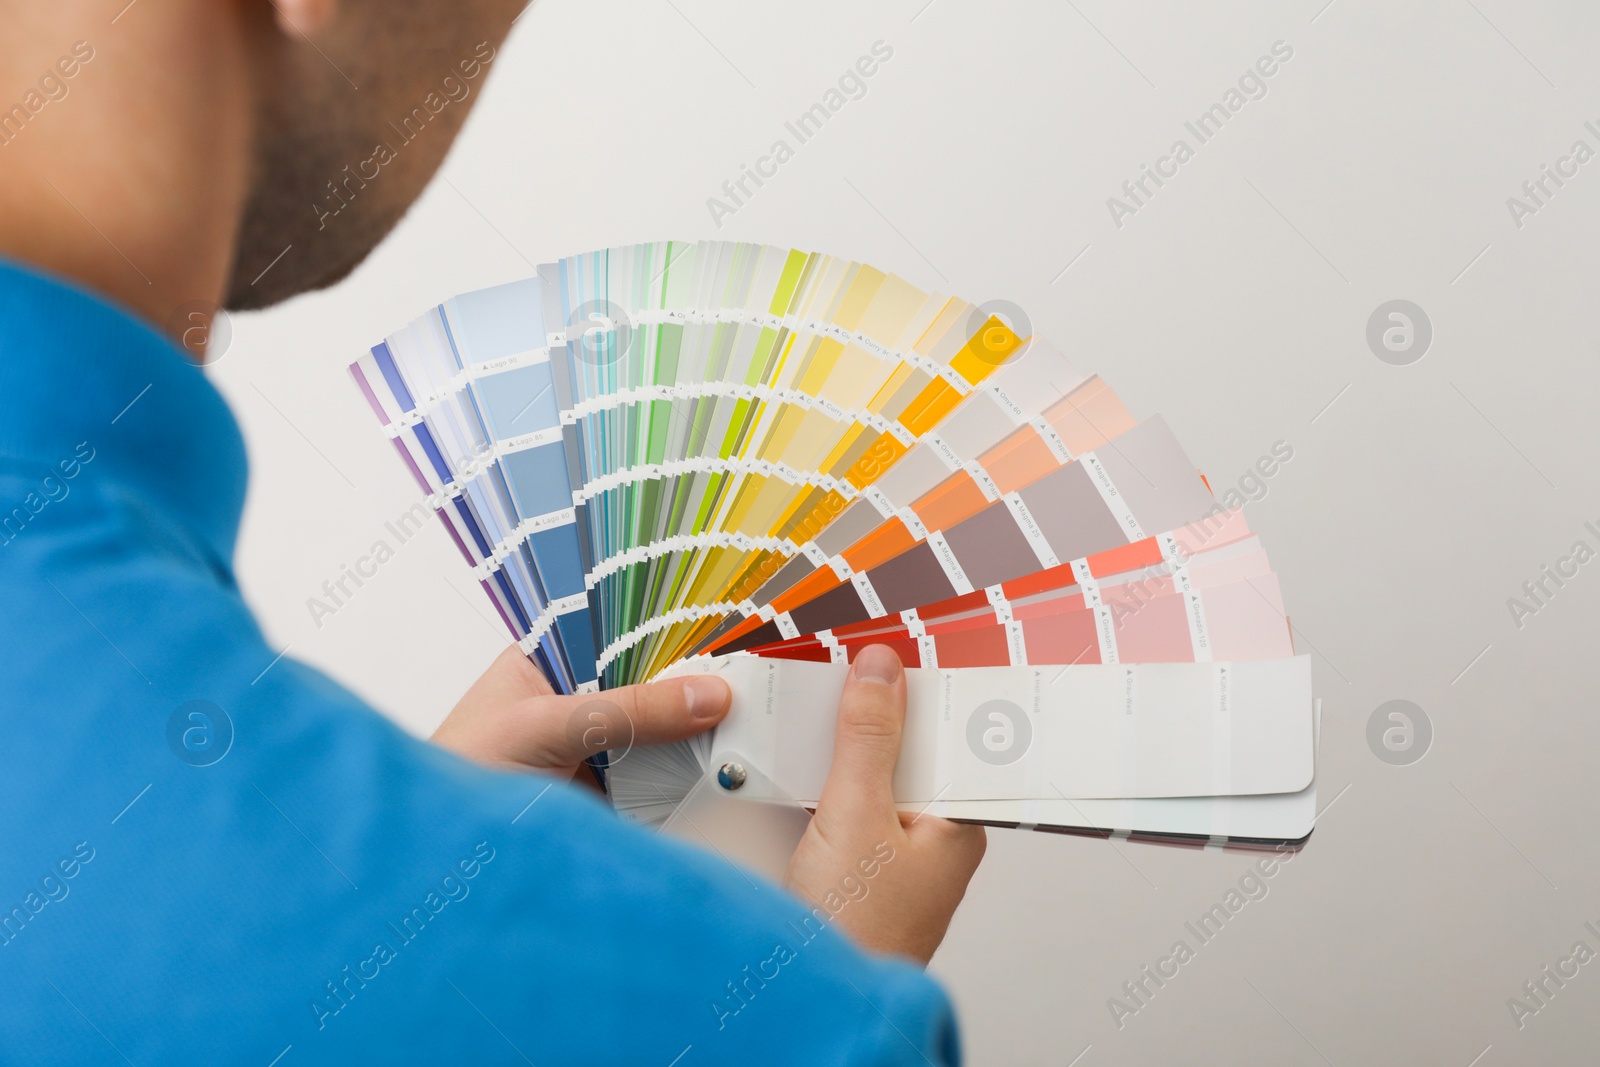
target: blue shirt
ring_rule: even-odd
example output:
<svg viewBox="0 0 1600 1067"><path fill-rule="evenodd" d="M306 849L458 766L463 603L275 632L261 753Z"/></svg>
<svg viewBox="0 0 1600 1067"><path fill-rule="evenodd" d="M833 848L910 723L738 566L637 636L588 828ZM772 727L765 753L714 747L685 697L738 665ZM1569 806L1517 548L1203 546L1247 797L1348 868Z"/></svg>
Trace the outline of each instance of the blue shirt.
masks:
<svg viewBox="0 0 1600 1067"><path fill-rule="evenodd" d="M221 396L169 341L117 308L60 282L0 263L0 987L0 1063L93 1065L410 1063L698 1065L944 1064L958 1059L954 1020L942 992L914 967L865 955L797 900L711 856L626 826L582 790L540 776L487 771L407 735L328 678L267 645L235 582L231 564L247 480L243 439Z"/></svg>

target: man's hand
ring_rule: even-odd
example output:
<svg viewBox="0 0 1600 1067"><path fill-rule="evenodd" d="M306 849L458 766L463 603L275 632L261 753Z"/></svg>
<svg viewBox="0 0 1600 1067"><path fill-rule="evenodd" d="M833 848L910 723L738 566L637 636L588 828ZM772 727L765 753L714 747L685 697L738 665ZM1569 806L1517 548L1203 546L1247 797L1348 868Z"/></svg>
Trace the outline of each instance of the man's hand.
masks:
<svg viewBox="0 0 1600 1067"><path fill-rule="evenodd" d="M939 818L897 813L892 794L892 778L899 752L906 705L905 676L898 656L887 646L871 646L859 652L847 679L839 709L834 757L817 811L791 861L786 883L801 896L825 907L829 896L845 902L834 920L865 948L907 956L925 965L939 945L986 848L983 827L957 824Z"/></svg>
<svg viewBox="0 0 1600 1067"><path fill-rule="evenodd" d="M794 892L816 903L847 901L834 920L869 950L903 955L925 964L937 948L986 848L983 828L896 812L891 790L907 702L904 675L897 655L885 646L874 646L859 653L841 697L833 763L817 812L791 861L786 881ZM465 695L434 734L434 742L476 762L512 769L538 770L570 777L586 758L606 749L682 740L717 725L726 715L732 697L725 682L711 675L693 675L591 695L557 696L540 671L514 646L505 650Z"/></svg>
<svg viewBox="0 0 1600 1067"><path fill-rule="evenodd" d="M599 694L566 696L555 694L548 681L515 645L504 651L464 696L432 736L435 743L479 763L511 769L533 769L570 777L587 758L605 749L680 741L715 726L727 713L732 696L726 683L719 678L698 675L612 690Z"/></svg>

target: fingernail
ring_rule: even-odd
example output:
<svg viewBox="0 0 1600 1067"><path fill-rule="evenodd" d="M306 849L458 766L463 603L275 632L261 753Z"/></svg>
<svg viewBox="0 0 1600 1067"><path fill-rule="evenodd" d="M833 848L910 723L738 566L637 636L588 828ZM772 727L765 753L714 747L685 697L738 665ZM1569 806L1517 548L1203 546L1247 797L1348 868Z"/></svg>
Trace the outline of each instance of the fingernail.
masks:
<svg viewBox="0 0 1600 1067"><path fill-rule="evenodd" d="M717 719L722 715L730 699L730 690L723 680L707 676L693 676L684 680L684 700L691 719L701 721Z"/></svg>
<svg viewBox="0 0 1600 1067"><path fill-rule="evenodd" d="M879 645L870 645L858 653L852 668L854 676L857 680L879 684L890 685L898 680L902 671L902 664L897 654L889 646Z"/></svg>

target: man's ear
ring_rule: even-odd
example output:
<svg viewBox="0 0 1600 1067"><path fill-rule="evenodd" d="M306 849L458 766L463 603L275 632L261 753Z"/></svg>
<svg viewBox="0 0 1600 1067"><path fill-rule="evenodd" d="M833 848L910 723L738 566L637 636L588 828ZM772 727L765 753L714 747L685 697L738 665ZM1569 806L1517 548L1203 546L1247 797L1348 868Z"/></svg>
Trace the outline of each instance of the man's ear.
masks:
<svg viewBox="0 0 1600 1067"><path fill-rule="evenodd" d="M331 22L339 0L269 0L275 10L278 24L284 33L299 36L311 36L322 30Z"/></svg>

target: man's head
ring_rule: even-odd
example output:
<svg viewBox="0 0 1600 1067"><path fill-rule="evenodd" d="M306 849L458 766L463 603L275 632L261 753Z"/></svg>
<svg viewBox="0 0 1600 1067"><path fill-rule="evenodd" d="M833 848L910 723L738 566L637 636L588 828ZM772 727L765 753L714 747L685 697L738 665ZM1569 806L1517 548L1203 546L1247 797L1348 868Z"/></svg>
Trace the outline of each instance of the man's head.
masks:
<svg viewBox="0 0 1600 1067"><path fill-rule="evenodd" d="M248 190L225 305L237 309L259 308L336 282L350 273L397 223L434 174L476 99L502 40L527 0L232 0L248 19L254 130Z"/></svg>
<svg viewBox="0 0 1600 1067"><path fill-rule="evenodd" d="M188 347L196 322L217 307L262 308L346 277L399 220L436 171L481 91L506 34L529 0L50 0L0 1L0 254L85 285L163 328Z"/></svg>

